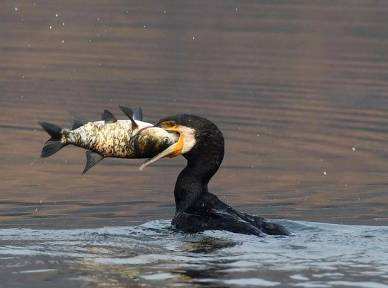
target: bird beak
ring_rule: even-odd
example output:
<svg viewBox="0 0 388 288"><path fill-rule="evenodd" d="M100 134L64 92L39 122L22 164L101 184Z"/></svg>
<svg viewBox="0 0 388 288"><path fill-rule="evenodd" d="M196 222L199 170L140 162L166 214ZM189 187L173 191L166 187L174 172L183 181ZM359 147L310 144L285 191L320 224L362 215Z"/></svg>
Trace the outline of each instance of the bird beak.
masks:
<svg viewBox="0 0 388 288"><path fill-rule="evenodd" d="M172 158L178 156L182 154L183 147L185 138L183 133L180 133L180 129L177 127L173 127L169 128L162 128L169 132L179 133L179 137L178 141L167 148L163 151L152 158L148 160L138 168L142 171L144 168L153 163L164 157L167 157Z"/></svg>
<svg viewBox="0 0 388 288"><path fill-rule="evenodd" d="M168 155L167 156L167 157L172 158L181 155L182 153L183 148L185 140L185 135L184 135L178 125L174 127L168 128L163 128L168 132L177 133L179 136L178 141L174 144L169 147L175 146L173 147L174 151Z"/></svg>

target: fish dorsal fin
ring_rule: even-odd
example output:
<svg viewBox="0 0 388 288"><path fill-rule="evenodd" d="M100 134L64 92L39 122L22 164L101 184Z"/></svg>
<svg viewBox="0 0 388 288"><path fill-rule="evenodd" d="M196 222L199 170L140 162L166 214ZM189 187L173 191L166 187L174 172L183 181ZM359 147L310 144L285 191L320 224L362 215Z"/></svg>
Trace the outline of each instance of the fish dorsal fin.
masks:
<svg viewBox="0 0 388 288"><path fill-rule="evenodd" d="M76 117L78 118L75 118L73 119L72 128L70 129L74 130L86 124L87 122L87 121L83 119Z"/></svg>
<svg viewBox="0 0 388 288"><path fill-rule="evenodd" d="M113 123L117 121L117 120L111 112L107 110L104 110L104 111L102 115L102 120L103 120L108 123Z"/></svg>
<svg viewBox="0 0 388 288"><path fill-rule="evenodd" d="M137 120L142 121L143 119L143 115L142 108L140 107L136 107L134 110L133 116L134 120Z"/></svg>
<svg viewBox="0 0 388 288"><path fill-rule="evenodd" d="M87 150L86 153L86 164L84 169L82 173L83 174L85 174L88 170L94 166L104 158L102 155L95 152L93 152L89 150Z"/></svg>
<svg viewBox="0 0 388 288"><path fill-rule="evenodd" d="M131 120L133 129L134 129L138 128L138 124L135 121L133 117L133 110L131 108L123 106L119 106L119 107L126 116Z"/></svg>

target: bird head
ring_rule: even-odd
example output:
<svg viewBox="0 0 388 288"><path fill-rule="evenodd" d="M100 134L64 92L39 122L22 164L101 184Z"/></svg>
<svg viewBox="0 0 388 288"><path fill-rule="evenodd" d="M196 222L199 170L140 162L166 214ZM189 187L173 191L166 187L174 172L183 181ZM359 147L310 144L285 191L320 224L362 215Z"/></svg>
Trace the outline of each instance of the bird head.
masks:
<svg viewBox="0 0 388 288"><path fill-rule="evenodd" d="M178 141L145 163L140 168L141 170L150 164L164 157L172 158L181 155L185 157L186 159L191 160L211 154L222 152L223 157L224 145L224 140L221 132L214 123L204 118L198 116L187 114L179 114L173 116L167 117L160 120L156 125L156 127L160 127L168 132L177 134L178 138Z"/></svg>

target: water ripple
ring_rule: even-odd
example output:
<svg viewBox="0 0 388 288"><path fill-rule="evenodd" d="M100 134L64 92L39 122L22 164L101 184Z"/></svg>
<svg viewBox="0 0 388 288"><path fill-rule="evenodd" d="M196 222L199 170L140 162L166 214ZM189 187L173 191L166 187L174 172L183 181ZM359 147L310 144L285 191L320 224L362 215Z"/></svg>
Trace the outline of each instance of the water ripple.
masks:
<svg viewBox="0 0 388 288"><path fill-rule="evenodd" d="M327 287L334 286L371 287L387 287L388 263L388 227L345 225L283 220L279 221L295 233L290 237L269 237L261 238L222 231L210 231L188 235L171 231L169 219L149 222L139 226L106 227L95 229L77 229L57 230L35 229L0 229L0 276L12 270L12 283L21 278L36 279L35 275L54 278L67 285L77 285L81 282L90 282L97 287L108 285L115 287L129 283L149 286L172 285L197 286L215 285L269 287L281 286L286 284L297 287Z"/></svg>

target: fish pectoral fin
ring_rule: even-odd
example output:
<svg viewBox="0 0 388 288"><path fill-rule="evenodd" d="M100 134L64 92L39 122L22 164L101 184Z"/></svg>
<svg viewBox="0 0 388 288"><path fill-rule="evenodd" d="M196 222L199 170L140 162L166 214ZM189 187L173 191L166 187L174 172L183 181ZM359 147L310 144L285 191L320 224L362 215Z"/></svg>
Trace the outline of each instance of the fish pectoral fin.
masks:
<svg viewBox="0 0 388 288"><path fill-rule="evenodd" d="M146 167L151 164L155 162L164 157L168 156L172 154L176 151L179 144L175 143L167 148L163 151L152 158L143 163L139 168L141 171Z"/></svg>
<svg viewBox="0 0 388 288"><path fill-rule="evenodd" d="M84 169L82 173L83 174L85 174L88 170L94 166L104 158L105 157L100 154L89 150L87 151L86 152L86 164Z"/></svg>
<svg viewBox="0 0 388 288"><path fill-rule="evenodd" d="M143 119L143 115L142 108L140 107L136 107L134 110L133 116L134 120L137 120L142 121Z"/></svg>
<svg viewBox="0 0 388 288"><path fill-rule="evenodd" d="M133 130L138 128L138 124L135 122L134 118L133 114L134 116L133 110L131 108L123 106L119 106L119 107L124 114L131 120L132 124L132 128Z"/></svg>
<svg viewBox="0 0 388 288"><path fill-rule="evenodd" d="M102 115L102 120L103 120L107 123L113 123L117 121L117 120L113 114L109 111L108 110L104 110L103 114Z"/></svg>

